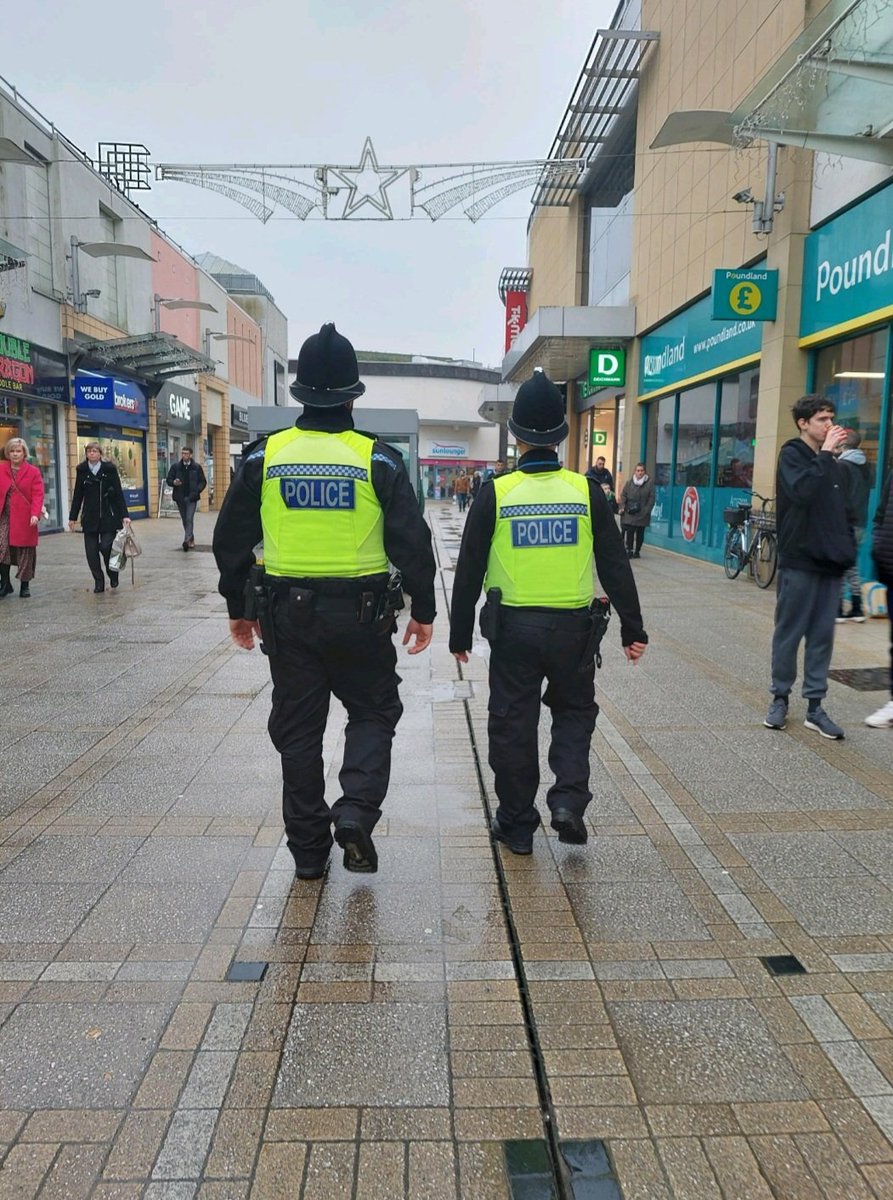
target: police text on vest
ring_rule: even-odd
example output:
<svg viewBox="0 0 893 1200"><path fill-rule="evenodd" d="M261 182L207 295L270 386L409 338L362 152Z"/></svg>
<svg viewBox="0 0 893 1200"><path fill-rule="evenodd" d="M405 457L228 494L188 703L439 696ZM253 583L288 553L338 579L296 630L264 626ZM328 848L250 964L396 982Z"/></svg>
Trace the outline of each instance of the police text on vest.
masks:
<svg viewBox="0 0 893 1200"><path fill-rule="evenodd" d="M574 516L560 518L543 518L512 520L512 545L516 548L527 548L549 546L576 545L578 541L578 519Z"/></svg>
<svg viewBox="0 0 893 1200"><path fill-rule="evenodd" d="M355 481L350 479L305 479L281 478L280 483L281 495L285 505L290 509L349 510L355 509Z"/></svg>

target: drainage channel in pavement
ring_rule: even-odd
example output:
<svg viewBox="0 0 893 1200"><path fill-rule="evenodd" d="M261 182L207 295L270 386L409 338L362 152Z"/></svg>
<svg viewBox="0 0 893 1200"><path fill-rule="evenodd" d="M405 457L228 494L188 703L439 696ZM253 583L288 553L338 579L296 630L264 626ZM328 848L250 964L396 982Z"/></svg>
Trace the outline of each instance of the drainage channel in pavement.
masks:
<svg viewBox="0 0 893 1200"><path fill-rule="evenodd" d="M621 1193L605 1146L600 1140L578 1141L560 1141L550 1086L527 979L523 954L511 904L508 885L498 846L491 834L490 847L499 895L531 1058L545 1137L541 1139L507 1141L504 1145L505 1165L514 1200L621 1200ZM481 806L488 830L492 820L477 741L468 698L462 698L478 783ZM433 542L441 574L441 585L447 614L450 609L450 595L444 584L437 538ZM462 677L462 665L456 662L461 681L456 690L458 699L463 684L469 685Z"/></svg>

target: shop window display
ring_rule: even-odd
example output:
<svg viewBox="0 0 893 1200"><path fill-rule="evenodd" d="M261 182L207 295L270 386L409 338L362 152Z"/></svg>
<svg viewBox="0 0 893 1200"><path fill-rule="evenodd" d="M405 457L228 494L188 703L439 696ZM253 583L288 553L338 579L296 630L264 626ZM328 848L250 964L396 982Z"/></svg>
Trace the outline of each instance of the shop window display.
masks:
<svg viewBox="0 0 893 1200"><path fill-rule="evenodd" d="M118 470L122 487L131 517L147 516L147 506L146 477L143 447L144 436L142 431L116 427L92 427L78 426L78 457L84 459L86 443L97 440L102 447L103 457L113 463Z"/></svg>
<svg viewBox="0 0 893 1200"><path fill-rule="evenodd" d="M861 433L861 446L872 469L874 480L885 475L886 471L877 472L885 381L888 329L881 329L820 349L816 355L814 391L828 397L835 406L837 423ZM890 464L891 446L888 450L887 470Z"/></svg>
<svg viewBox="0 0 893 1200"><path fill-rule="evenodd" d="M666 536L670 535L670 502L676 399L675 395L670 395L649 404L647 416L647 447L645 459L647 472L654 479L656 500L651 519L651 527Z"/></svg>

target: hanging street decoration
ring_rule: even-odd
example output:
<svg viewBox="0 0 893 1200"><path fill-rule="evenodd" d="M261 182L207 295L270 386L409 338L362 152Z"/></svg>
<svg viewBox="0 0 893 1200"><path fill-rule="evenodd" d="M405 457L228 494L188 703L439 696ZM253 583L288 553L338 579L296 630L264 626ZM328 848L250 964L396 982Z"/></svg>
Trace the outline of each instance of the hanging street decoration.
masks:
<svg viewBox="0 0 893 1200"><path fill-rule="evenodd" d="M371 139L367 137L357 165L195 164L157 164L155 179L183 183L217 192L238 203L265 223L280 208L304 221L311 216L329 220L404 220L426 215L432 222L458 208L473 223L511 194L544 183L563 183L572 189L583 173L585 162L580 158L507 162L380 166Z"/></svg>

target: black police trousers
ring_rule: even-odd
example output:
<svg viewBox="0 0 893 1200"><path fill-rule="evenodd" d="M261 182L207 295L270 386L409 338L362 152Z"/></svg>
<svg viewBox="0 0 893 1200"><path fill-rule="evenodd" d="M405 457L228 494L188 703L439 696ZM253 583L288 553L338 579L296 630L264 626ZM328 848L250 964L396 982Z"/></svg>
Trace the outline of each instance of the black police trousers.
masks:
<svg viewBox="0 0 893 1200"><path fill-rule="evenodd" d="M591 799L589 754L598 711L594 696L594 661L579 669L589 635L590 614L578 611L512 609L502 606L500 634L491 645L489 676L489 762L494 774L500 824L506 832L532 833L541 821L534 804L540 780L538 737L541 699L552 715L549 765L556 778L546 795L549 809L565 808L581 816ZM542 695L543 680L548 684Z"/></svg>
<svg viewBox="0 0 893 1200"><path fill-rule="evenodd" d="M376 824L389 783L392 739L403 709L399 698L395 648L390 634L376 633L371 624L361 625L351 612L315 613L307 625L297 626L289 618L287 605L276 599L274 613L277 647L270 661L273 686L272 709L268 724L269 735L281 758L283 778L283 816L288 843L297 866L313 867L324 861L333 843L330 825L344 819L356 821L370 834ZM343 762L339 777L342 794L330 810L326 803L322 746L332 694L345 706L348 715Z"/></svg>

